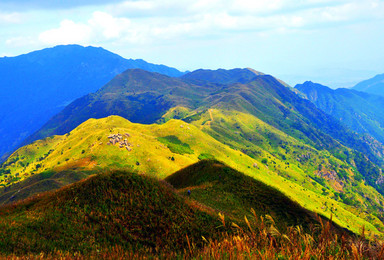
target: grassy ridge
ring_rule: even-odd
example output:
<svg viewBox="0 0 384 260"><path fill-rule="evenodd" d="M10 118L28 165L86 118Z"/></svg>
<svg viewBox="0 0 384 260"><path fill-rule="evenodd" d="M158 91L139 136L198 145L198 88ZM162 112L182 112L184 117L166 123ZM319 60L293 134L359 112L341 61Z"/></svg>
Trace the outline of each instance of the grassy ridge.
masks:
<svg viewBox="0 0 384 260"><path fill-rule="evenodd" d="M187 237L197 246L202 245L202 236L209 238L216 238L219 223L217 218L209 215L188 204L180 197L175 194L167 185L152 178L130 172L112 171L91 178L64 188L56 192L44 194L34 199L25 201L12 206L8 206L0 208L0 251L4 254L14 253L19 254L38 253L42 252L52 253L58 250L63 251L86 253L100 249L111 248L115 246L120 246L126 250L144 248L153 250L153 252L180 251L188 247Z"/></svg>
<svg viewBox="0 0 384 260"><path fill-rule="evenodd" d="M317 219L313 213L306 210L277 190L237 171L220 162L213 160L203 160L179 171L167 177L165 180L173 185L181 194L186 194L187 190L191 191L190 197L225 214L226 216L236 220L237 223L244 221L244 216L251 217L252 215L249 209L253 209L257 215L269 215L273 217L280 228L285 228L288 226L295 226L299 225L309 230L309 225L318 224Z"/></svg>
<svg viewBox="0 0 384 260"><path fill-rule="evenodd" d="M96 173L96 171L88 170L66 170L57 172L52 170L48 170L41 173L32 175L32 176L14 184L6 187L0 188L0 205L4 205L34 196L34 195L39 193L48 191L58 189L69 184L79 181L86 178L91 175Z"/></svg>
<svg viewBox="0 0 384 260"><path fill-rule="evenodd" d="M134 124L120 117L114 116L101 119L90 119L68 134L45 139L19 149L6 161L3 169L11 173L0 175L0 181L5 185L19 182L31 176L47 171L61 172L66 170L83 171L102 171L107 168L126 169L132 169L141 173L164 178L176 171L194 163L207 156L224 162L231 167L275 188L281 191L304 207L327 217L333 215L336 223L355 232L359 232L361 226L365 225L368 231L375 235L384 230L382 222L368 211L347 205L339 198L332 197L333 191L332 185L321 185L313 179L314 175L310 170L311 161L298 164L295 156L301 156L302 149L316 156L317 151L306 145L292 142L287 138L286 149L291 149L291 153L278 147L280 140L286 138L280 132L259 121L254 117L238 113L224 117L220 117L221 110L207 110L198 117L199 119L191 124L178 120L173 119L162 125L155 124L151 125ZM366 191L363 195L352 191L347 194L363 201L365 207L379 203L382 199L381 195L360 183L361 187L365 187ZM176 150L172 150L166 145L157 139L175 135L180 142L171 139L178 148L182 144L188 144L193 153L182 153ZM108 136L121 133L130 145L131 152L124 147L120 148L119 144L111 145ZM243 136L252 131L265 139L258 147ZM285 161L267 151L272 147L287 157ZM269 131L275 135L275 144L264 137ZM227 124L229 130L220 132L214 129L222 124ZM257 150L261 152L260 156L249 153L244 148ZM249 126L249 130L238 122L242 121ZM362 195L370 197L370 201L363 199ZM261 126L254 131L255 126ZM328 192L324 194L323 187ZM266 158L268 163L263 163Z"/></svg>

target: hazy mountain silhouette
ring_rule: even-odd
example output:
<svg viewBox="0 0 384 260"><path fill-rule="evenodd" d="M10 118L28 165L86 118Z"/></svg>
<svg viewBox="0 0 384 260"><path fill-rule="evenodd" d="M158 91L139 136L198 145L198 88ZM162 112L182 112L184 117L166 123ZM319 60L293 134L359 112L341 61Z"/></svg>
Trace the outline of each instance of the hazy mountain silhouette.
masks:
<svg viewBox="0 0 384 260"><path fill-rule="evenodd" d="M109 81L116 75L129 68L140 68L161 73L172 76L178 76L183 75L179 70L162 65L156 65L140 60L125 59L102 48L84 47L77 45L69 45L65 46L58 46L33 52L15 57L8 57L0 58L0 156L11 151L19 145L22 140L41 127L45 122L75 99L97 90Z"/></svg>

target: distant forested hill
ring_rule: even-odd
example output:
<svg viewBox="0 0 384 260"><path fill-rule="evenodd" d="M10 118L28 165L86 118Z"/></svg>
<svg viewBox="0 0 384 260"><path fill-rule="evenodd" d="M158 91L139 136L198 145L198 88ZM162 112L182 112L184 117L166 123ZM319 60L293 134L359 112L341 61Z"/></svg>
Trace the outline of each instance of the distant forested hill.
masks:
<svg viewBox="0 0 384 260"><path fill-rule="evenodd" d="M361 82L354 86L352 89L365 92L382 96L384 96L384 74L379 74L372 78Z"/></svg>
<svg viewBox="0 0 384 260"><path fill-rule="evenodd" d="M306 82L295 86L301 92L320 109L338 119L353 130L362 134L369 134L381 142L384 143L384 97L379 96L350 89L338 89L334 90L322 85L310 82Z"/></svg>
<svg viewBox="0 0 384 260"><path fill-rule="evenodd" d="M18 146L22 140L37 130L48 120L75 99L97 90L118 74L129 68L139 68L172 76L179 76L183 74L176 69L161 65L156 65L140 60L125 59L102 48L86 47L75 45L68 45L50 48L15 57L8 57L0 58L0 157Z"/></svg>

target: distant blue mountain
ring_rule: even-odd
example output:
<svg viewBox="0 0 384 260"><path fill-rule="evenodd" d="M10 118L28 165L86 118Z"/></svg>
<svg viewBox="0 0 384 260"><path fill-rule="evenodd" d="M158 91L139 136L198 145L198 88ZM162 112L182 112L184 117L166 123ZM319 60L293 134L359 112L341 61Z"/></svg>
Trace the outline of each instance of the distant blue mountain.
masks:
<svg viewBox="0 0 384 260"><path fill-rule="evenodd" d="M372 78L361 82L354 86L352 89L365 92L382 96L384 96L384 74L379 74Z"/></svg>
<svg viewBox="0 0 384 260"><path fill-rule="evenodd" d="M334 90L322 85L308 81L304 83L296 85L295 88L301 92L306 98L316 105L316 107L333 116L349 127L353 130L361 134L369 134L384 144L384 97L363 92L352 89L341 88Z"/></svg>
<svg viewBox="0 0 384 260"><path fill-rule="evenodd" d="M65 45L41 50L18 56L0 58L0 157L13 150L28 136L37 130L54 115L60 111L68 104L78 98L91 92L95 92L118 74L128 69L138 68L175 77L183 75L179 70L162 65L155 65L142 60L125 59L102 48L90 47L84 47L77 45Z"/></svg>

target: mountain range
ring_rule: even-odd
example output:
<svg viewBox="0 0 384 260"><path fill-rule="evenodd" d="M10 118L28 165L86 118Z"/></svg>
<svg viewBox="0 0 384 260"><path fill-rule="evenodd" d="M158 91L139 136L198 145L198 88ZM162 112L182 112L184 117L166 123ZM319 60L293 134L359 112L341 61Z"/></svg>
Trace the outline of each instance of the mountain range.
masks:
<svg viewBox="0 0 384 260"><path fill-rule="evenodd" d="M217 109L221 111L236 111L252 115L260 119L269 125L299 140L303 140L317 149L328 149L333 153L343 153L344 149L340 143L364 154L373 162L381 164L383 159L383 146L379 143L360 137L345 127L338 121L315 107L312 103L301 98L275 78L268 75L259 75L248 69L236 70L238 77L243 83L236 83L222 84L227 76L223 76L223 70L213 71L208 71L215 80L211 81L206 79L198 85L193 84L199 79L202 71L189 73L180 78L174 78L137 69L125 71L95 93L90 94L76 100L46 123L42 128L27 140L28 142L54 135L62 135L72 130L77 126L90 118L101 118L111 115L118 115L136 123L156 123L169 110L173 108L180 109L194 113L200 117L210 109ZM378 170L370 173L376 176L370 181L373 186L380 175ZM253 74L253 78L248 75L248 83L244 78L244 74ZM222 124L218 123L213 130L218 131ZM188 119L188 113L183 115L191 122L197 119ZM221 83L215 83L222 76ZM256 153L249 149L248 154ZM220 121L224 122L228 119L224 118ZM228 125L223 130L228 131ZM363 176L368 174L362 171ZM361 164L357 163L357 168Z"/></svg>
<svg viewBox="0 0 384 260"><path fill-rule="evenodd" d="M120 74L99 90L76 100L55 116L37 133L35 139L43 139L16 151L3 165L3 172L11 172L2 178L3 185L17 184L30 176L46 172L58 172L69 169L87 169L116 167L140 169L145 172L156 172L156 175L165 177L172 172L186 166L205 154L217 159L226 161L231 167L239 167L240 157L227 151L225 157L218 151L213 152L209 147L218 147L206 138L213 138L229 148L240 151L248 161L243 171L248 172L248 167L255 171L253 164L264 165L285 179L314 191L337 197L340 192L348 194L343 201L360 207L365 210L366 206L360 203L353 186L364 178L366 184L360 187L366 196L383 196L368 190L372 187L382 193L380 164L382 160L381 145L363 139L345 127L337 120L318 109L310 102L301 98L289 88L281 84L280 81L269 75L257 74L247 68L223 73L223 70L203 72L212 75L204 78L196 85L200 76L192 72L180 78L175 78L139 69L130 69ZM119 123L111 123L102 119L109 115L117 115L139 124L160 123L159 130L153 125L150 131L143 128L134 134L135 138L120 137L128 140L123 143L119 142L120 150L108 145L108 134L128 133L132 136L133 130L131 126L122 128L125 123L116 119ZM4 188L5 199L22 195L17 191L32 187L29 181L8 194L8 188ZM193 144L195 139L206 139L204 147L196 148ZM170 154L155 148L162 146L153 140L164 143L170 150ZM236 77L232 75L232 81L225 85L227 74L234 74L242 82L236 82ZM191 128L191 137L186 140L182 133ZM183 126L172 119L182 119L187 125ZM283 184L275 188L289 192ZM147 139L161 129L164 133ZM124 159L127 151L130 155L128 160ZM58 185L47 185L47 190ZM248 79L244 81L244 75L248 75ZM132 141L143 135L139 140ZM149 155L148 150L155 154ZM378 208L374 203L371 207ZM48 137L55 135L63 137ZM233 158L230 164L228 158ZM300 196L296 193L296 200ZM174 132L178 129L182 132Z"/></svg>
<svg viewBox="0 0 384 260"><path fill-rule="evenodd" d="M0 235L0 256L19 255L30 257L42 253L52 257L65 257L74 252L84 256L111 255L128 258L149 256L170 258L215 255L239 257L249 248L249 254L267 254L292 257L294 250L302 250L296 256L326 252L327 256L346 259L354 254L360 257L380 256L380 242L367 242L384 236L384 178L382 174L384 159L381 128L383 97L348 89L333 90L319 84L308 82L292 88L279 79L253 69L209 70L200 69L192 72L165 75L163 71L150 71L140 68L130 68L123 70L104 84L74 99L48 120L22 143L0 166L0 226L3 231ZM352 248L358 243L367 250L359 252ZM228 247L220 249L224 240ZM76 46L82 52L87 48Z"/></svg>
<svg viewBox="0 0 384 260"><path fill-rule="evenodd" d="M23 140L37 130L53 116L74 100L100 88L118 74L129 68L140 68L173 76L179 76L183 74L176 69L161 65L150 64L142 60L125 59L115 54L101 48L89 47L84 47L77 45L66 45L45 49L14 57L6 57L0 58L0 148L0 157L4 157L20 145Z"/></svg>
<svg viewBox="0 0 384 260"><path fill-rule="evenodd" d="M351 89L338 89L334 90L322 85L310 82L304 82L306 83L296 85L295 88L305 95L306 98L316 105L320 109L336 118L356 132L370 135L382 143L384 143L384 110L382 109L384 106L384 97L379 96Z"/></svg>

